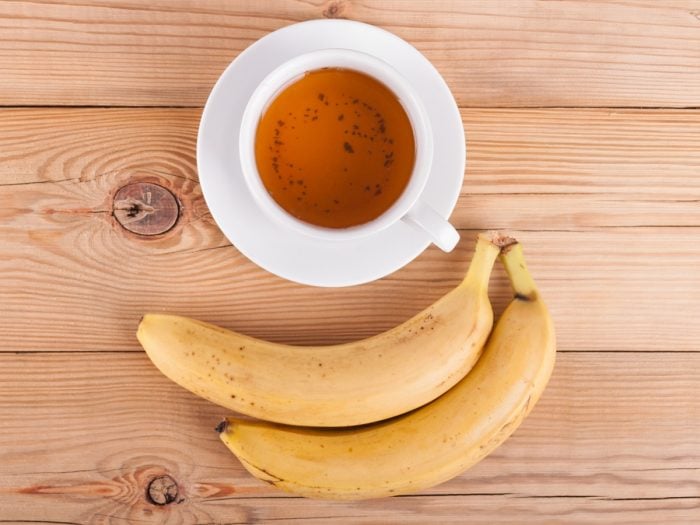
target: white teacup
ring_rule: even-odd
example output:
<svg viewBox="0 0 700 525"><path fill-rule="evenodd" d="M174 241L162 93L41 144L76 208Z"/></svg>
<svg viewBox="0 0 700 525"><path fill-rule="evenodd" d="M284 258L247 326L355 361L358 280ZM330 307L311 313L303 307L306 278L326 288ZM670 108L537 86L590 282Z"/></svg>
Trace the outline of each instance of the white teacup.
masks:
<svg viewBox="0 0 700 525"><path fill-rule="evenodd" d="M242 117L239 147L242 170L247 184L256 201L263 211L280 223L314 238L330 241L346 240L374 234L401 220L415 227L418 235L426 235L441 249L448 252L454 248L459 239L459 234L449 222L419 198L429 178L433 157L433 134L424 107L405 78L386 62L365 53L344 49L326 49L297 56L279 66L264 78L252 94ZM262 114L268 105L281 90L307 72L327 67L338 67L358 71L373 77L383 83L398 97L412 125L416 147L413 171L407 186L401 196L380 216L364 224L340 229L317 226L300 220L291 215L278 204L267 191L260 177L255 160L255 141L257 126Z"/></svg>

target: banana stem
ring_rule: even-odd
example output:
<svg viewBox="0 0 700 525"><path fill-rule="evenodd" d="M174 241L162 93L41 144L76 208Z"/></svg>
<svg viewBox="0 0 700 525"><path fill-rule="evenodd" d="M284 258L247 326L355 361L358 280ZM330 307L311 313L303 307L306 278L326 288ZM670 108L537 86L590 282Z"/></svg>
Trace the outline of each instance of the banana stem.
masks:
<svg viewBox="0 0 700 525"><path fill-rule="evenodd" d="M526 301L535 301L538 297L538 292L537 287L526 265L521 245L517 243L508 245L501 251L500 260L504 266L515 294L515 298Z"/></svg>
<svg viewBox="0 0 700 525"><path fill-rule="evenodd" d="M463 281L462 285L472 285L481 288L487 288L490 276L494 263L504 244L510 241L515 241L496 233L490 233L488 234L479 234L474 255L471 262L466 276Z"/></svg>

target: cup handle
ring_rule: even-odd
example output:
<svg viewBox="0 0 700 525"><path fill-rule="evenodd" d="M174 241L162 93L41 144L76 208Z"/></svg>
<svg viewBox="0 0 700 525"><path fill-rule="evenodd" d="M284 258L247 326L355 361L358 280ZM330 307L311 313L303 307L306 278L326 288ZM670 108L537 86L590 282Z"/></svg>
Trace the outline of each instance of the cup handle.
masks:
<svg viewBox="0 0 700 525"><path fill-rule="evenodd" d="M431 207L419 200L407 213L402 219L406 223L410 224L428 235L433 243L445 252L449 252L453 250L460 238L458 231L445 219Z"/></svg>

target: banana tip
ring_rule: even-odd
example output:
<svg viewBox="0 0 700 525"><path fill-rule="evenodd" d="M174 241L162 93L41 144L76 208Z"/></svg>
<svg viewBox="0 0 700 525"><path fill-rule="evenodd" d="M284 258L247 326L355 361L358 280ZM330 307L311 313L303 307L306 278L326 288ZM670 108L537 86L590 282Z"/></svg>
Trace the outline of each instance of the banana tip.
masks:
<svg viewBox="0 0 700 525"><path fill-rule="evenodd" d="M501 249L502 252L507 252L509 248L519 243L516 239L510 236L503 232L494 230L495 231L490 231L485 234L488 238L492 244Z"/></svg>
<svg viewBox="0 0 700 525"><path fill-rule="evenodd" d="M215 427L215 431L220 434L226 431L226 430L228 426L228 420L224 419Z"/></svg>
<svg viewBox="0 0 700 525"><path fill-rule="evenodd" d="M140 317L138 322L138 326L140 329L145 322L149 321L153 314L149 312L144 312Z"/></svg>
<svg viewBox="0 0 700 525"><path fill-rule="evenodd" d="M146 328L144 323L146 323L149 316L149 313L145 313L140 316L137 326L136 333L137 338L141 341L142 336Z"/></svg>

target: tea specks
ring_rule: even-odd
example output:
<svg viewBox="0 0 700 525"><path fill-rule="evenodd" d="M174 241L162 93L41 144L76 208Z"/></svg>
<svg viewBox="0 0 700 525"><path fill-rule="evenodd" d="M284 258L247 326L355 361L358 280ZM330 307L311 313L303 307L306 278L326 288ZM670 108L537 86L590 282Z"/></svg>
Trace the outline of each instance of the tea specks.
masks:
<svg viewBox="0 0 700 525"><path fill-rule="evenodd" d="M352 146L349 142L344 142L343 146L345 151L350 154L354 153L354 150Z"/></svg>
<svg viewBox="0 0 700 525"><path fill-rule="evenodd" d="M394 153L395 152L391 151L386 153L384 157L385 161L384 162L384 166L385 168L390 167L393 163L393 157Z"/></svg>

